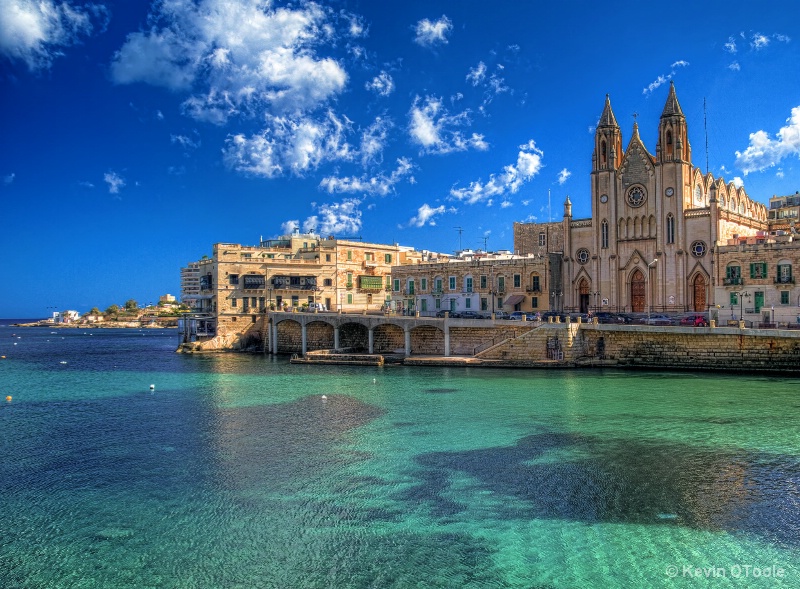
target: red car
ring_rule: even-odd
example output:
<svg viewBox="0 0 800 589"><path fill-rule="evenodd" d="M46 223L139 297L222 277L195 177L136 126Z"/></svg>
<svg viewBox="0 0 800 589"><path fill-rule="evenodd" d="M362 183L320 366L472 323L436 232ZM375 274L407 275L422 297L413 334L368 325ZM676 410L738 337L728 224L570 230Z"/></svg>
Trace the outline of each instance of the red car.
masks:
<svg viewBox="0 0 800 589"><path fill-rule="evenodd" d="M680 324L681 326L704 327L708 327L709 323L705 315L701 314L691 314L681 319Z"/></svg>

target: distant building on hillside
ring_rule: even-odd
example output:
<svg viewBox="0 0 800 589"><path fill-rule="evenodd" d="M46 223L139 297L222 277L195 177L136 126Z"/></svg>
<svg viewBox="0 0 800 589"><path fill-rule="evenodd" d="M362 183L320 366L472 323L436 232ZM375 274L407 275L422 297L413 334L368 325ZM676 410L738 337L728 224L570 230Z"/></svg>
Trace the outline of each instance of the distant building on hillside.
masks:
<svg viewBox="0 0 800 589"><path fill-rule="evenodd" d="M187 305L191 308L195 308L198 302L198 297L200 293L200 271L198 262L192 262L180 269L181 292L180 296L181 302Z"/></svg>

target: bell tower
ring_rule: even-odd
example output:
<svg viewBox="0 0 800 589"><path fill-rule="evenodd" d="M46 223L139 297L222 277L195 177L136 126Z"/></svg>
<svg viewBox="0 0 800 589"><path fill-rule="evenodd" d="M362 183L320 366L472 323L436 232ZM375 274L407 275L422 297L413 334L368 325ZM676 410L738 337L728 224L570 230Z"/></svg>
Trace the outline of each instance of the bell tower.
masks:
<svg viewBox="0 0 800 589"><path fill-rule="evenodd" d="M611 108L609 95L606 95L605 105L598 124L595 135L595 144L593 156L593 172L612 170L616 170L622 157L622 145L621 132Z"/></svg>
<svg viewBox="0 0 800 589"><path fill-rule="evenodd" d="M656 157L658 163L675 162L691 164L691 149L688 139L688 133L686 120L677 98L673 82L670 82L670 90L660 119Z"/></svg>

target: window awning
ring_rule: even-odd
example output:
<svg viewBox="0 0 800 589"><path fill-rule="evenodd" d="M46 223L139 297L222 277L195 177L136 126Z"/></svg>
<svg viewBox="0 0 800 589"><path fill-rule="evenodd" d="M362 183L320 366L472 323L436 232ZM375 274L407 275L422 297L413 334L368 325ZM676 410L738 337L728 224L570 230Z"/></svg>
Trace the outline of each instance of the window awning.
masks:
<svg viewBox="0 0 800 589"><path fill-rule="evenodd" d="M523 295L513 295L508 297L504 302L503 300L503 307L508 305L512 306L516 305L520 303L524 300L525 296Z"/></svg>

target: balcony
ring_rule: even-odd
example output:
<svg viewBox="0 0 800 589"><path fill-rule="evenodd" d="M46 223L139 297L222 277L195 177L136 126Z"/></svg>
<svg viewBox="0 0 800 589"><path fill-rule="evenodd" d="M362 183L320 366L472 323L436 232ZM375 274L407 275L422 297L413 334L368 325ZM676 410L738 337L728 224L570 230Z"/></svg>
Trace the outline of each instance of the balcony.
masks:
<svg viewBox="0 0 800 589"><path fill-rule="evenodd" d="M777 284L795 284L795 279L791 276L779 276L774 279L774 283Z"/></svg>
<svg viewBox="0 0 800 589"><path fill-rule="evenodd" d="M542 291L540 287L528 286L530 287L526 287L526 292L529 293L533 293L540 294Z"/></svg>
<svg viewBox="0 0 800 589"><path fill-rule="evenodd" d="M724 278L723 280L723 284L724 286L728 286L743 285L743 281L742 277L731 277L729 278Z"/></svg>

